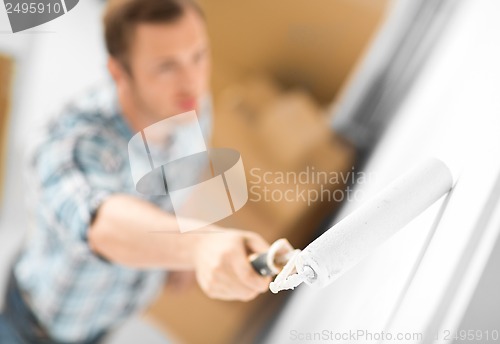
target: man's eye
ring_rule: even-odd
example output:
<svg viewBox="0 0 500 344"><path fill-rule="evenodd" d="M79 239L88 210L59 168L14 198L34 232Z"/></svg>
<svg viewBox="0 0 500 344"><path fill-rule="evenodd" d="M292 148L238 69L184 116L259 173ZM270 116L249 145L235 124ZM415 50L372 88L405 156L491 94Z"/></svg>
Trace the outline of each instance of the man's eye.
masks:
<svg viewBox="0 0 500 344"><path fill-rule="evenodd" d="M168 72L173 70L174 69L174 65L169 63L165 63L167 64L162 64L159 66L159 70L162 72Z"/></svg>

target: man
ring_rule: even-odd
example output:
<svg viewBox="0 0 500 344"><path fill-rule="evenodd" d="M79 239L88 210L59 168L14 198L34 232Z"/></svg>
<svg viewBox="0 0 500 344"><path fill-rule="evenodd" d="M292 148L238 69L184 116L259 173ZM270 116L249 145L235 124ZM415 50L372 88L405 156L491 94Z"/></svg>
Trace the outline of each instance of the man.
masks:
<svg viewBox="0 0 500 344"><path fill-rule="evenodd" d="M165 118L195 109L206 135L210 128L210 109L208 97L208 86L210 65L208 40L203 17L199 8L189 0L118 0L109 2L104 18L105 38L109 55L108 68L114 82L114 87L105 87L70 105L48 127L46 136L33 155L33 176L39 184L36 229L15 264L7 292L6 309L0 319L0 343L98 343L107 332L132 314L146 307L159 291L168 272L194 271L199 285L209 297L227 300L250 300L266 290L270 280L255 274L247 260L248 252L262 252L268 248L268 243L256 233L208 226L201 231L180 233L168 197L148 197L139 195L135 190L128 163L127 143L135 133Z"/></svg>

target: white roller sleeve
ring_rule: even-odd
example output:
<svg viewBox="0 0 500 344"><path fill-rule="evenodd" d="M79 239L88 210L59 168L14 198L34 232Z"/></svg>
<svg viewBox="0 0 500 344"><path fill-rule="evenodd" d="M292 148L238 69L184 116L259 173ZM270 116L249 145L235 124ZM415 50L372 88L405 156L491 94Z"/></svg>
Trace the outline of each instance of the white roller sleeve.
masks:
<svg viewBox="0 0 500 344"><path fill-rule="evenodd" d="M369 254L394 234L450 190L453 184L452 175L446 164L440 160L432 158L427 160L393 182L375 197L361 205L357 210L347 216L306 247L297 257L296 266L299 275L306 276L305 282L311 285L322 287L332 282L356 264L364 257Z"/></svg>

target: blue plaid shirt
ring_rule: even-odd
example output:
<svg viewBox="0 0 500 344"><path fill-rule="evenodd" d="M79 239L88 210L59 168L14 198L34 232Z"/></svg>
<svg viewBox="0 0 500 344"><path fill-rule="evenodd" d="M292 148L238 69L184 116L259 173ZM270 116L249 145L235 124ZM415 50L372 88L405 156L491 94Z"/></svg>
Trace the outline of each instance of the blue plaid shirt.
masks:
<svg viewBox="0 0 500 344"><path fill-rule="evenodd" d="M120 323L133 313L145 308L158 293L165 281L166 271L135 269L108 262L92 252L87 241L87 233L92 216L105 198L114 193L125 193L148 199L170 213L173 209L168 197L140 196L135 190L129 166L127 144L133 134L120 114L114 85L106 84L106 86L93 91L82 99L67 106L57 118L49 123L41 144L37 146L30 168L38 189L36 203L36 224L14 268L15 275L28 303L39 320L53 338L62 341L75 341L87 339ZM204 135L210 131L211 117L210 102L208 96L202 105L200 121Z"/></svg>

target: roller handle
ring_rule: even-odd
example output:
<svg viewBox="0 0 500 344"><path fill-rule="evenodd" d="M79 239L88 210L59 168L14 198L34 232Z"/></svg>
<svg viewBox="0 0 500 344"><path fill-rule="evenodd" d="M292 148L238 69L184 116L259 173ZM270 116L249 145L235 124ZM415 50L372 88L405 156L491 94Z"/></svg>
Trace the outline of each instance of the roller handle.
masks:
<svg viewBox="0 0 500 344"><path fill-rule="evenodd" d="M263 276L274 276L275 274L272 269L271 269L267 263L268 252L263 252L265 253L257 254L253 254L249 256L250 262L250 263L254 269L257 273Z"/></svg>
<svg viewBox="0 0 500 344"><path fill-rule="evenodd" d="M288 260L290 254L294 249L290 243L285 239L282 238L275 241L266 252L260 253L254 253L249 256L250 263L254 269L257 273L263 276L274 276L278 274L281 270Z"/></svg>

